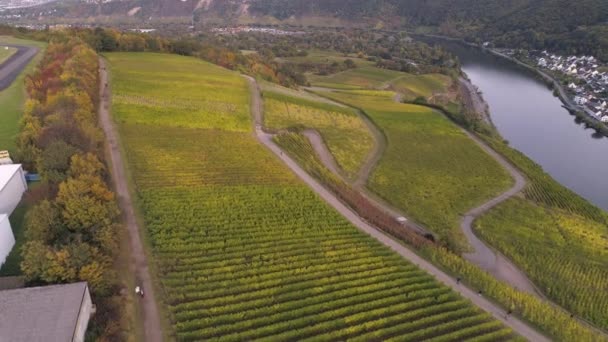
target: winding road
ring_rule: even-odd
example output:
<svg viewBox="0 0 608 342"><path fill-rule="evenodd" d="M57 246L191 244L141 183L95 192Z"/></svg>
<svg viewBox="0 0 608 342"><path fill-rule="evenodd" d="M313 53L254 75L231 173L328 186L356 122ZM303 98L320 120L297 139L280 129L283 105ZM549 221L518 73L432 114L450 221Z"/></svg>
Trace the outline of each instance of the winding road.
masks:
<svg viewBox="0 0 608 342"><path fill-rule="evenodd" d="M368 234L411 262L432 275L439 281L470 300L474 304L525 338L531 341L550 341L549 339L532 327L514 317L507 317L505 310L501 308L475 291L459 283L452 277L448 275L400 243L364 221L358 214L344 204L331 192L311 176L273 142L273 134L264 132L262 128L262 117L263 113L262 98L256 81L248 76L244 76L249 82L251 94L251 109L255 127L255 134L258 140L284 163L318 195L360 230Z"/></svg>
<svg viewBox="0 0 608 342"><path fill-rule="evenodd" d="M9 44L0 44L0 48L7 47L12 47L18 50L0 65L0 91L1 91L9 87L29 63L39 52L39 48L35 47Z"/></svg>
<svg viewBox="0 0 608 342"><path fill-rule="evenodd" d="M121 154L118 135L110 114L111 102L111 93L105 59L99 58L100 93L99 120L106 137L106 150L111 162L111 173L120 208L121 207L125 225L128 231L131 256L130 263L131 270L134 274L137 285L143 288L145 297L138 301L144 332L144 341L159 342L163 340L163 334L161 328L161 319L154 295L154 289L146 256L140 234L140 228L136 218L134 206L128 186L125 164Z"/></svg>

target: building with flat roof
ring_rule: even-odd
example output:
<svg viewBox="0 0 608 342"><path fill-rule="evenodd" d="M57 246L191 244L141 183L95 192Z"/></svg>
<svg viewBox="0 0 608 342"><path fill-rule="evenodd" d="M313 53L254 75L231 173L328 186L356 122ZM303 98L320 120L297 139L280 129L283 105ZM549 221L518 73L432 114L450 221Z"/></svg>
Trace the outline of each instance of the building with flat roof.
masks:
<svg viewBox="0 0 608 342"><path fill-rule="evenodd" d="M0 291L0 341L22 342L66 342L70 341L83 342L90 317L95 311L86 282L80 282L71 284L26 288Z"/></svg>

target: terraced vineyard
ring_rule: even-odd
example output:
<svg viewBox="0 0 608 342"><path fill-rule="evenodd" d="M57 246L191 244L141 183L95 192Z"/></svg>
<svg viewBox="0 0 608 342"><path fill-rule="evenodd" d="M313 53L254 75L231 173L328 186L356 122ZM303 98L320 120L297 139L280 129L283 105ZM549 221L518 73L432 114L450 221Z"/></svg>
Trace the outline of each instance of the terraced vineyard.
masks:
<svg viewBox="0 0 608 342"><path fill-rule="evenodd" d="M510 331L417 268L353 227L300 182L275 158L258 143L244 125L249 121L249 107L241 101L235 104L236 110L191 113L155 108L148 113L138 104L124 103L124 98L159 96L157 102L169 99L150 87L135 87L126 85L158 83L158 87L166 89L177 80L191 77L190 87L181 89L181 96L197 98L205 104L205 96L214 96L214 101L230 101L231 93L246 92L246 83L235 74L194 59L164 55L108 54L116 84L114 108L140 203L146 229L175 337L179 340L233 341L254 340L282 341L301 340L412 340L433 339L438 341L463 340L516 340ZM218 97L207 79L209 74L231 80L231 85L224 88L225 97ZM156 70L163 70L163 78L156 78ZM193 68L202 72L189 77ZM136 108L145 111L135 115ZM188 128L180 126L189 120Z"/></svg>
<svg viewBox="0 0 608 342"><path fill-rule="evenodd" d="M457 249L466 247L466 242L458 226L459 218L463 213L506 189L512 184L512 180L506 171L458 128L440 114L425 107L395 103L391 92L366 91L354 91L324 92L326 96L362 109L386 134L388 141L388 147L379 164L368 183L370 189L439 235L442 240Z"/></svg>
<svg viewBox="0 0 608 342"><path fill-rule="evenodd" d="M354 110L301 97L292 96L267 90L264 94L264 122L266 127L276 130L301 127L316 129L321 135L328 148L340 166L349 178L354 177L373 147L373 138L366 125Z"/></svg>

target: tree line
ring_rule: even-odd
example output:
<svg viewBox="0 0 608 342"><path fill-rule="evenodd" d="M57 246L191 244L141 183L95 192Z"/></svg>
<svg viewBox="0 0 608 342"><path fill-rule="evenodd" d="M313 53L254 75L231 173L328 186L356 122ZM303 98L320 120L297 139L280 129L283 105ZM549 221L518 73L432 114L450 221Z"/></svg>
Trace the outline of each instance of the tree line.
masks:
<svg viewBox="0 0 608 342"><path fill-rule="evenodd" d="M113 265L118 248L119 212L114 192L109 187L109 175L105 164L103 150L104 136L97 124L97 106L99 101L98 60L96 52L78 38L70 38L66 35L63 39L56 39L49 44L37 69L26 78L27 99L21 123L21 131L17 138L17 159L27 170L40 173L43 181L28 192L28 200L36 204L26 214L23 228L26 241L21 250L22 256L21 269L27 281L32 284L52 284L84 281L88 283L98 310L93 319L92 332L102 340L114 340L120 333L120 309L119 285Z"/></svg>

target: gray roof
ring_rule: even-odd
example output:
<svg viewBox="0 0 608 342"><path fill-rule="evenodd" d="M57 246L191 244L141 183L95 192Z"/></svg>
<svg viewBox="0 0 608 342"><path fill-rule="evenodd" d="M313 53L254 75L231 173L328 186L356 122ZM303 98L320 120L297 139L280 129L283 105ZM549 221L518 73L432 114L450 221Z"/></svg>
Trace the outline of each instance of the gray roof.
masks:
<svg viewBox="0 0 608 342"><path fill-rule="evenodd" d="M0 291L0 341L59 341L63 342L72 341L80 310L87 286L86 281L72 284L37 287Z"/></svg>

